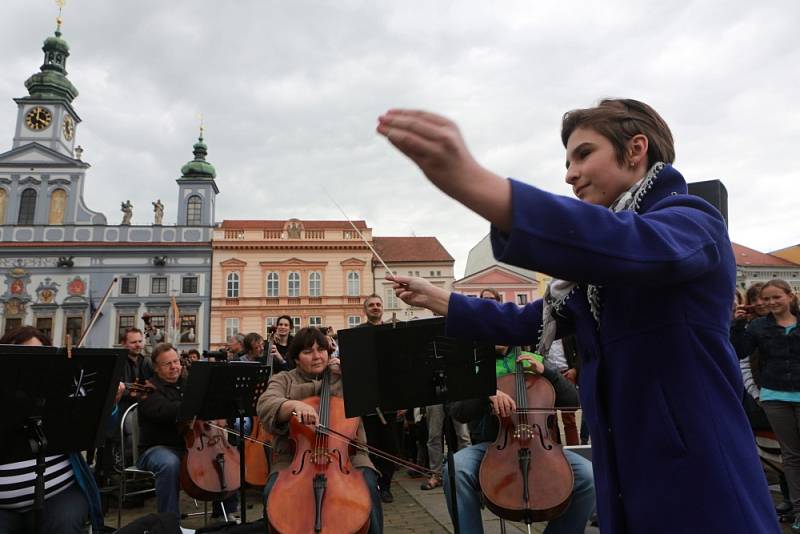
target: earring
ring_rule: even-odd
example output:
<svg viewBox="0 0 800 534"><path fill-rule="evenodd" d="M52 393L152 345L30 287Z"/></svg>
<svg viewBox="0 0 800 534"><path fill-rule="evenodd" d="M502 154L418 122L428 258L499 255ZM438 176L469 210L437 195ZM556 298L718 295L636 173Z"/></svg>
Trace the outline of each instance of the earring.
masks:
<svg viewBox="0 0 800 534"><path fill-rule="evenodd" d="M635 167L636 163L635 161L631 160L629 163L629 165L631 168Z"/></svg>

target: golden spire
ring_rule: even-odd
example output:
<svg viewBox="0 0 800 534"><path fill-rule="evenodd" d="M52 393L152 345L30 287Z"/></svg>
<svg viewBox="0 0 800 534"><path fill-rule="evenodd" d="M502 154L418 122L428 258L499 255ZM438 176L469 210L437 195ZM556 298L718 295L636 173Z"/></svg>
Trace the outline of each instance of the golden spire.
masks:
<svg viewBox="0 0 800 534"><path fill-rule="evenodd" d="M199 115L200 124L199 129L200 133L200 137L201 141L203 139L204 129L203 115L201 112Z"/></svg>
<svg viewBox="0 0 800 534"><path fill-rule="evenodd" d="M63 8L66 2L66 0L55 0L55 2L59 9L59 13L56 19L57 23L57 28L55 33L60 34L60 32L62 21L62 16L61 18Z"/></svg>

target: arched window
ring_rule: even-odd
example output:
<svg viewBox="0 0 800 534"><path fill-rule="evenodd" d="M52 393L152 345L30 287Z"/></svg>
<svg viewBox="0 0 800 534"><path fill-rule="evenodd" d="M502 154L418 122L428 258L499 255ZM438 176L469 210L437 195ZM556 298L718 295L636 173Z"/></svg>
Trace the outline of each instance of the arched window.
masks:
<svg viewBox="0 0 800 534"><path fill-rule="evenodd" d="M0 225L5 224L5 217L7 201L8 196L6 190L0 187Z"/></svg>
<svg viewBox="0 0 800 534"><path fill-rule="evenodd" d="M202 198L198 195L191 195L187 201L187 220L186 224L190 226L198 226L202 224Z"/></svg>
<svg viewBox="0 0 800 534"><path fill-rule="evenodd" d="M288 297L296 297L300 296L300 274L297 272L290 272L288 276Z"/></svg>
<svg viewBox="0 0 800 534"><path fill-rule="evenodd" d="M236 272L232 272L227 275L226 296L228 298L239 298L239 274Z"/></svg>
<svg viewBox="0 0 800 534"><path fill-rule="evenodd" d="M65 190L60 188L53 191L51 195L48 223L52 225L59 225L64 224L64 219L65 215L67 194Z"/></svg>
<svg viewBox="0 0 800 534"><path fill-rule="evenodd" d="M347 274L347 296L360 296L360 277L358 272L352 271Z"/></svg>
<svg viewBox="0 0 800 534"><path fill-rule="evenodd" d="M18 224L23 225L30 225L34 224L35 211L36 207L37 193L34 189L28 188L22 192L20 199L20 206L18 220Z"/></svg>
<svg viewBox="0 0 800 534"><path fill-rule="evenodd" d="M270 272L267 276L267 297L279 297L279 274L276 272Z"/></svg>
<svg viewBox="0 0 800 534"><path fill-rule="evenodd" d="M311 272L309 276L309 297L321 297L321 274L318 272Z"/></svg>

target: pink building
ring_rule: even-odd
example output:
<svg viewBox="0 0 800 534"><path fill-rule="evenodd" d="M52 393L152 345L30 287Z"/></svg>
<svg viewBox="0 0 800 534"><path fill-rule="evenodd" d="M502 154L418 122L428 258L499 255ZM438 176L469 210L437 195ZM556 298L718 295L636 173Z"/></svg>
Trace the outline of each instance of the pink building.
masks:
<svg viewBox="0 0 800 534"><path fill-rule="evenodd" d="M524 305L541 296L540 283L535 278L529 277L500 265L492 265L454 282L453 291L470 296L479 297L482 289L489 288L495 288L500 294L503 302L514 302L519 305Z"/></svg>

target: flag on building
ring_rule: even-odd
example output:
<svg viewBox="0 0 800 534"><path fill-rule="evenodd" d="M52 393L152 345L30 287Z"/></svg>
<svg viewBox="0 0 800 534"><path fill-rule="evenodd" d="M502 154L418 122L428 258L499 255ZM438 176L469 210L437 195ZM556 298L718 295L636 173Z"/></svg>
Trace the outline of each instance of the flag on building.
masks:
<svg viewBox="0 0 800 534"><path fill-rule="evenodd" d="M169 329L169 336L170 342L176 346L180 338L180 328L181 324L180 311L174 294L171 298Z"/></svg>

